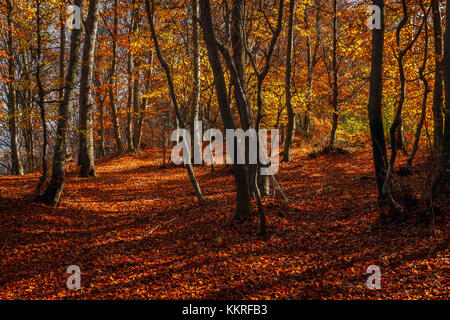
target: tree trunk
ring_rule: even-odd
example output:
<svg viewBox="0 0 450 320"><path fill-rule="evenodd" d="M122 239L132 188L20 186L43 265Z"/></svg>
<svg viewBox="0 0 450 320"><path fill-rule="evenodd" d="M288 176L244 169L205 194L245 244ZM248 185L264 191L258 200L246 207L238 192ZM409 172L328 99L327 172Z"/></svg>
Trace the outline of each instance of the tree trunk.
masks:
<svg viewBox="0 0 450 320"><path fill-rule="evenodd" d="M192 18L192 31L193 53L193 77L194 81L193 88L193 102L190 121L190 125L191 137L195 136L194 135L194 124L198 119L199 109L200 105L201 91L200 66L201 62L200 53L199 30L198 20L199 16L199 9L198 0L192 0L192 9L193 13Z"/></svg>
<svg viewBox="0 0 450 320"><path fill-rule="evenodd" d="M434 42L435 64L434 82L433 99L433 108L432 106L434 121L434 134L433 149L438 153L440 152L442 144L443 128L443 88L442 59L443 55L442 40L442 32L440 6L440 0L433 0L431 1L433 16Z"/></svg>
<svg viewBox="0 0 450 320"><path fill-rule="evenodd" d="M235 127L227 93L227 87L219 53L217 41L213 29L210 4L209 0L200 0L201 24L203 31L203 37L207 48L209 61L213 72L217 99L223 124L225 129L234 129ZM248 170L246 166L237 164L234 160L232 166L236 189L236 200L235 219L241 220L251 214L250 192Z"/></svg>
<svg viewBox="0 0 450 320"><path fill-rule="evenodd" d="M7 45L8 49L8 54L10 57L8 60L8 74L9 78L8 87L8 124L10 137L11 151L11 173L15 175L23 175L24 173L22 163L20 158L18 137L17 122L18 115L16 105L15 73L15 59L13 59L14 55L12 32L12 12L13 8L10 0L7 0L7 13L8 35Z"/></svg>
<svg viewBox="0 0 450 320"><path fill-rule="evenodd" d="M132 60L131 48L128 54L127 65L128 83L127 87L128 87L127 110L127 124L126 129L127 145L128 145L127 150L131 152L134 148L133 137L133 130L132 123L134 110L133 112L133 90L134 88L133 83L132 64Z"/></svg>
<svg viewBox="0 0 450 320"><path fill-rule="evenodd" d="M292 73L292 65L293 43L295 12L295 8L296 0L291 0L290 3L289 10L290 14L288 26L288 34L287 47L286 62L285 85L286 104L287 108L288 118L287 128L284 146L283 162L287 162L292 161L292 145L296 129L296 115L293 108L292 103L291 85Z"/></svg>
<svg viewBox="0 0 450 320"><path fill-rule="evenodd" d="M373 0L373 4L378 6L381 10L381 29L373 29L372 34L371 72L370 77L370 86L368 107L368 111L371 135L375 171L379 196L380 200L384 199L382 189L386 174L387 160L386 147L385 140L382 117L382 105L383 83L383 63L384 41L385 26L384 19L384 0Z"/></svg>
<svg viewBox="0 0 450 320"><path fill-rule="evenodd" d="M178 107L178 103L176 97L175 90L172 79L169 66L164 59L162 55L153 22L154 2L150 4L150 0L145 0L146 11L154 44L158 59L161 65L165 71L170 93L171 98L173 106L180 128L185 128L183 120ZM194 172L192 164L186 163L185 165L188 172L189 177L193 186L199 203L203 203L204 199L199 185ZM189 160L190 159L190 155L188 155Z"/></svg>
<svg viewBox="0 0 450 320"><path fill-rule="evenodd" d="M42 197L42 202L48 205L57 205L64 187L65 177L65 165L67 150L67 137L70 117L73 106L73 99L75 86L77 79L77 68L79 63L81 35L81 28L72 30L71 41L69 66L65 80L64 98L59 107L59 116L57 125L56 140L53 159L52 172L51 180L45 192ZM82 0L75 0L74 4L82 8Z"/></svg>
<svg viewBox="0 0 450 320"><path fill-rule="evenodd" d="M141 147L142 137L142 132L144 121L148 101L149 100L145 97L138 101L139 107L139 111L136 115L134 127L134 148L138 153ZM153 51L152 54L150 63L151 67L145 74L145 95L149 94L150 90L152 73L153 67Z"/></svg>
<svg viewBox="0 0 450 320"><path fill-rule="evenodd" d="M40 2L36 2L36 15L37 37L36 62L36 80L38 88L38 101L37 101L40 111L40 117L42 122L43 130L42 160L42 175L38 184L37 190L39 193L41 188L47 179L48 175L48 162L47 158L48 148L48 135L47 118L45 106L45 94L43 85L41 77L41 66L42 68L41 60L42 56L41 23L41 13Z"/></svg>
<svg viewBox="0 0 450 320"><path fill-rule="evenodd" d="M147 102L147 98L141 98L140 93L140 72L141 60L135 60L135 65L134 86L133 90L134 92L133 99L134 107L133 124L134 128L133 135L133 145L135 152L139 153L141 145L142 133L142 129L145 113ZM151 69L145 73L145 94L148 94L150 89L150 80L152 72L153 62L153 53L152 51L151 64ZM140 28L140 17L139 10L135 10L134 15L134 33L138 35Z"/></svg>
<svg viewBox="0 0 450 320"><path fill-rule="evenodd" d="M24 143L27 155L27 163L26 167L28 170L28 172L35 172L35 162L34 145L33 122L33 109L32 94L28 88L25 88L22 93L20 97L23 108L23 120L25 125L23 129ZM26 83L27 83L31 80L31 76L30 65L27 52L22 53L23 61L23 76Z"/></svg>
<svg viewBox="0 0 450 320"><path fill-rule="evenodd" d="M112 39L112 59L110 71L109 96L110 103L113 122L114 134L118 155L123 154L124 150L120 129L120 125L117 112L117 106L115 102L115 97L114 92L115 86L115 82L114 78L116 69L117 59L117 45L118 29L118 25L117 0L114 0L114 23Z"/></svg>
<svg viewBox="0 0 450 320"><path fill-rule="evenodd" d="M306 135L310 134L311 120L312 89L314 73L318 60L318 54L317 56L320 41L319 37L320 19L321 13L319 0L315 0L316 12L315 20L315 24L316 40L312 48L310 37L308 35L306 41L307 78L307 96L306 109L304 115L303 125L302 128ZM308 17L308 13L305 8L304 15L305 25L305 29L309 29Z"/></svg>
<svg viewBox="0 0 450 320"><path fill-rule="evenodd" d="M444 72L445 94L445 126L444 130L443 141L442 164L444 168L448 169L450 157L450 19L447 18L444 39L444 51L443 68ZM450 7L447 1L446 10L446 17L449 17L450 17ZM447 175L448 178L448 172Z"/></svg>
<svg viewBox="0 0 450 320"><path fill-rule="evenodd" d="M104 108L104 104L106 97L102 98L101 95L100 91L96 90L96 101L98 101L99 116L100 130L99 134L100 136L100 147L99 145L100 153L100 157L104 157L106 153L105 150L105 142L104 131L105 133L104 126L104 112L105 112ZM99 83L97 75L95 75L94 78L94 85L98 87Z"/></svg>
<svg viewBox="0 0 450 320"><path fill-rule="evenodd" d="M339 115L340 109L339 111L339 107L338 76L337 53L337 0L333 0L333 13L334 11L333 20L333 38L332 61L333 84L332 91L332 104L333 112L332 127L328 149L333 151L335 142L337 128L338 126Z"/></svg>
<svg viewBox="0 0 450 320"><path fill-rule="evenodd" d="M405 55L411 48L414 43L417 39L425 23L425 19L411 41L403 50L401 47L401 32L409 20L406 0L402 0L403 16L396 29L396 44L399 52L396 54L396 58L399 70L400 90L400 96L393 122L390 128L391 152L386 175L383 185L383 193L387 195L391 187L391 179L393 172L397 154L397 150L401 150L405 151L403 141L402 115L403 107L406 97L406 79L403 60Z"/></svg>
<svg viewBox="0 0 450 320"><path fill-rule="evenodd" d="M259 133L261 121L263 117L263 101L262 90L264 81L270 69L271 64L271 60L277 40L280 34L282 29L283 9L284 1L280 0L278 10L277 26L275 30L272 30L272 37L267 52L264 52L265 60L262 71L259 70L251 53L248 49L246 49L252 64L252 66L257 77L257 115L255 127L255 131L257 132L257 139L258 160L257 165L251 165L250 167L251 183L257 202L260 219L260 223L261 233L265 235L266 231L265 222L265 216L261 200L261 197L269 195L270 190L269 179L270 175L260 175L259 168L268 166L268 164L263 164L259 156L260 152L259 151L267 147L264 142L262 143L259 139ZM293 7L291 13L292 20L293 19L294 9ZM288 75L289 79L290 77L290 69ZM290 78L288 83L290 88ZM292 47L290 55L292 56ZM289 101L290 99L290 92L289 94Z"/></svg>
<svg viewBox="0 0 450 320"><path fill-rule="evenodd" d="M66 8L63 5L60 11L60 43L59 66L59 89L60 89L58 94L59 102L60 103L62 102L64 94L64 86L65 68L65 64L66 56L65 58L66 46L66 38L65 31L66 33L65 22L65 16L64 12Z"/></svg>
<svg viewBox="0 0 450 320"><path fill-rule="evenodd" d="M99 0L90 0L89 4L89 8L86 26L86 36L83 53L80 83L80 94L79 98L80 116L80 149L79 153L80 173L81 177L95 177L94 156L93 121L93 108L91 98L91 92L94 58L94 54L96 42L97 31L99 11Z"/></svg>
<svg viewBox="0 0 450 320"><path fill-rule="evenodd" d="M425 121L426 114L427 100L429 92L431 91L427 80L424 74L426 68L428 56L428 27L425 23L425 33L424 54L423 61L422 65L419 70L419 77L422 82L424 86L424 90L422 104L421 116L415 132L415 138L412 150L407 162L407 169L411 168L414 157L418 149L420 138L422 128Z"/></svg>
<svg viewBox="0 0 450 320"><path fill-rule="evenodd" d="M245 1L241 0L235 0L232 4L232 11L231 15L232 17L231 40L233 52L233 62L237 73L234 77L233 85L234 89L234 95L239 114L242 127L244 131L250 128L250 121L248 97L244 89L246 76L245 71L245 52L243 40L244 41L244 28L243 30L245 14L244 9ZM230 66L230 62L228 62L229 68ZM240 85L236 84L240 81Z"/></svg>
<svg viewBox="0 0 450 320"><path fill-rule="evenodd" d="M135 61L135 71L133 87L133 105L134 111L133 116L134 130L132 130L133 144L133 150L137 150L137 144L140 143L140 138L135 134L141 134L140 130L135 126L140 124L139 123L142 112L142 100L140 96L140 73L139 69L140 65L140 61Z"/></svg>

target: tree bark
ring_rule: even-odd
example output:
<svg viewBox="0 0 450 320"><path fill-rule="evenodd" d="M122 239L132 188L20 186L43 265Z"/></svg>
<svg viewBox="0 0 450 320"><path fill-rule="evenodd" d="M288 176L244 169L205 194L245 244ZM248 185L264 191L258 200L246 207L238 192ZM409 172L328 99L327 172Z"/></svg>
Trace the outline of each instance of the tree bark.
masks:
<svg viewBox="0 0 450 320"><path fill-rule="evenodd" d="M335 141L338 124L340 110L339 109L338 75L337 54L337 0L333 0L333 27L332 25L333 33L332 63L333 82L332 93L332 106L333 110L332 127L328 149L333 151L334 147Z"/></svg>
<svg viewBox="0 0 450 320"><path fill-rule="evenodd" d="M287 162L292 161L292 145L296 129L296 114L294 111L292 104L291 84L292 74L292 63L293 47L293 43L295 12L296 0L291 0L289 7L289 13L290 13L288 25L288 34L287 47L286 62L285 85L286 104L287 108L288 118L287 129L285 138L283 158L282 161Z"/></svg>
<svg viewBox="0 0 450 320"><path fill-rule="evenodd" d="M24 143L27 155L27 163L26 167L28 170L28 172L35 172L35 164L34 143L33 122L32 124L33 112L32 94L28 87L22 90L20 97L23 108L23 115L24 127L23 129ZM23 75L24 79L27 83L31 80L30 71L30 66L27 51L22 54L23 58Z"/></svg>
<svg viewBox="0 0 450 320"><path fill-rule="evenodd" d="M42 197L42 202L48 205L56 206L59 202L60 197L63 190L65 179L65 165L67 150L67 137L70 117L73 106L73 98L75 86L77 79L77 72L80 56L81 28L72 30L69 65L65 81L64 97L59 107L59 117L57 125L56 140L53 159L52 170L52 176L49 184ZM82 0L75 0L74 4L82 8Z"/></svg>
<svg viewBox="0 0 450 320"><path fill-rule="evenodd" d="M131 152L134 148L133 137L133 129L132 125L133 115L133 91L134 87L133 85L132 62L132 57L131 50L129 50L127 61L127 67L128 83L127 88L128 86L127 109L127 122L126 131L127 145L128 145L127 150Z"/></svg>
<svg viewBox="0 0 450 320"><path fill-rule="evenodd" d="M250 120L248 99L245 88L245 81L246 77L245 68L245 55L244 42L245 40L243 28L245 24L244 20L245 14L244 9L245 1L241 0L235 0L232 4L232 10L231 14L232 20L231 27L231 40L233 52L233 56L232 58L236 72L233 83L234 91L234 95L239 114L242 127L244 131L250 128ZM230 69L231 68L230 61L228 61L227 63ZM236 84L240 81L240 85Z"/></svg>
<svg viewBox="0 0 450 320"><path fill-rule="evenodd" d="M134 148L138 153L141 147L142 137L142 131L148 102L148 98L144 96L139 102L139 111L136 115L134 127ZM146 71L145 76L145 94L147 95L149 94L152 81L153 72L154 54L152 50L150 61L150 69Z"/></svg>
<svg viewBox="0 0 450 320"><path fill-rule="evenodd" d="M194 122L198 120L199 111L201 94L200 64L201 64L200 52L199 31L198 18L199 20L199 7L198 0L192 0L192 32L193 54L193 77L194 81L193 88L193 98L191 115L190 122L190 126L191 136L194 137Z"/></svg>
<svg viewBox="0 0 450 320"><path fill-rule="evenodd" d="M450 19L447 18L444 39L444 50L443 69L444 73L445 93L445 123L443 139L442 163L443 167L448 169L449 165L450 155ZM450 9L449 2L447 2L446 9L446 17L449 17L450 17ZM448 178L448 172L447 175Z"/></svg>
<svg viewBox="0 0 450 320"><path fill-rule="evenodd" d="M150 4L150 0L145 0L146 11L148 20L149 21L150 29L158 59L165 72L168 84L173 107L175 112L178 123L180 128L185 128L183 120L178 107L178 103L176 97L174 86L171 75L169 66L163 57L160 49L159 44L153 22L154 2ZM192 164L186 163L185 165L188 172L189 177L193 186L199 203L203 203L204 199L199 185L194 172ZM188 156L189 160L191 158L189 154Z"/></svg>
<svg viewBox="0 0 450 320"><path fill-rule="evenodd" d="M105 111L104 107L104 103L106 99L106 92L104 97L102 98L101 94L99 90L95 91L96 100L98 103L99 114L100 132L99 131L100 139L100 143L99 147L100 151L100 157L104 157L106 153L105 150L105 138L104 134L105 130L104 125L104 115ZM94 85L98 87L100 85L98 80L97 73L94 77L93 82L94 80Z"/></svg>
<svg viewBox="0 0 450 320"><path fill-rule="evenodd" d="M140 96L140 73L139 69L140 65L140 61L135 60L135 70L133 86L133 107L134 111L133 116L133 121L134 127L130 128L132 133L132 150L138 150L137 144L141 145L140 144L140 137L137 136L141 134L141 130L135 126L139 126L140 119L142 112L142 100Z"/></svg>
<svg viewBox="0 0 450 320"><path fill-rule="evenodd" d="M431 1L433 16L434 42L435 65L433 99L433 106L432 106L434 122L434 135L433 148L438 154L440 151L442 146L443 128L443 88L442 59L443 55L442 40L442 28L441 24L440 1L438 0L433 0Z"/></svg>
<svg viewBox="0 0 450 320"><path fill-rule="evenodd" d="M98 22L99 10L99 0L90 0L89 4L89 8L86 26L86 35L83 53L80 83L80 94L79 98L80 116L80 148L79 152L80 174L81 177L95 177L94 152L93 125L93 110L91 92L93 69Z"/></svg>
<svg viewBox="0 0 450 320"><path fill-rule="evenodd" d="M39 193L41 188L47 180L48 174L48 162L47 158L48 148L48 133L47 118L45 106L45 93L41 77L42 69L41 58L42 60L42 52L41 19L42 19L41 14L40 2L38 1L36 4L36 18L37 38L36 61L36 81L38 89L38 99L37 103L39 107L40 111L40 117L42 122L43 132L42 157L42 175L38 184L37 190Z"/></svg>
<svg viewBox="0 0 450 320"><path fill-rule="evenodd" d="M423 84L424 90L422 104L421 116L415 132L415 137L412 150L410 155L407 161L407 166L406 164L407 170L411 168L413 160L418 149L421 133L422 128L425 121L426 113L427 101L428 95L431 91L427 80L424 74L427 65L428 53L428 27L425 23L425 33L424 54L423 61L422 65L419 70L419 77Z"/></svg>
<svg viewBox="0 0 450 320"><path fill-rule="evenodd" d="M381 10L381 28L372 30L372 44L371 63L370 86L368 107L368 111L371 135L375 171L379 196L380 200L384 199L382 189L386 174L387 160L386 147L385 140L382 117L383 74L383 64L384 42L385 25L384 18L384 0L372 0L373 4L378 6Z"/></svg>
<svg viewBox="0 0 450 320"><path fill-rule="evenodd" d="M320 5L320 1L315 0L316 12L315 20L315 24L316 40L313 48L309 36L307 36L306 43L306 47L307 51L306 55L307 69L307 96L306 109L304 114L303 125L302 129L307 136L310 133L311 121L312 90L314 74L315 70L318 61L318 54L317 56L320 41L319 37L320 19L321 14ZM309 30L309 25L308 21L307 10L305 9L304 15L305 25L305 29Z"/></svg>
<svg viewBox="0 0 450 320"><path fill-rule="evenodd" d="M117 47L118 29L118 25L117 0L114 0L114 24L112 38L112 60L110 70L109 97L110 103L113 122L114 135L116 143L117 151L119 155L123 154L124 150L120 129L120 125L117 112L117 106L115 102L115 97L114 92L115 86L115 82L114 78L116 69L117 59Z"/></svg>
<svg viewBox="0 0 450 320"><path fill-rule="evenodd" d="M426 21L424 19L417 32L407 46L403 50L401 47L401 32L409 20L406 0L402 0L403 16L396 29L396 44L399 52L396 53L396 58L399 70L400 90L400 96L393 122L390 128L391 149L391 153L387 169L385 180L383 184L383 192L386 196L388 194L391 186L391 177L392 177L397 154L397 150L404 150L402 128L402 115L403 107L406 97L406 79L403 60L405 55L411 48L417 39Z"/></svg>
<svg viewBox="0 0 450 320"><path fill-rule="evenodd" d="M7 0L7 15L8 33L7 46L9 58L8 61L8 74L9 78L8 87L8 124L10 137L11 151L11 173L15 175L23 175L24 173L22 163L20 158L19 149L17 122L18 117L16 104L17 102L15 84L15 59L13 59L14 55L12 31L12 14L13 8L10 0Z"/></svg>
<svg viewBox="0 0 450 320"><path fill-rule="evenodd" d="M235 129L234 123L227 92L227 86L219 53L218 43L214 31L212 21L210 4L209 0L199 0L201 16L200 23L203 30L203 37L207 48L209 61L213 72L216 94L221 116L223 125L225 129ZM234 160L232 166L236 189L236 206L234 219L241 220L251 215L251 201L248 174L248 167L236 164Z"/></svg>

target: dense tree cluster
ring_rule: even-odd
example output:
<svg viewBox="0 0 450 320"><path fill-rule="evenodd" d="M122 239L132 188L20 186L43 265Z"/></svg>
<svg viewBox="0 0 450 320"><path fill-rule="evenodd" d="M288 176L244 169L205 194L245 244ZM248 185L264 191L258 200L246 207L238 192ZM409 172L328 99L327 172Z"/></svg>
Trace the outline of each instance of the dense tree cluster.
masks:
<svg viewBox="0 0 450 320"><path fill-rule="evenodd" d="M394 168L398 151L409 154L409 168L418 149L426 151L439 159L433 183L433 191L447 183L450 146L450 25L448 20L449 6L441 0L388 1L320 0L191 0L173 1L139 0L110 1L100 0L4 0L0 6L0 163L2 173L20 175L39 171L42 177L37 189L40 200L49 205L57 205L64 186L66 161L73 159L78 162L80 177L96 177L94 160L109 154L137 153L148 144L164 149L164 164L172 130L179 128L193 129L194 122L200 120L209 128L228 129L279 128L283 147L283 161L291 161L294 138L329 152L339 147L372 145L376 178L380 200L388 202L393 209L402 210L397 193ZM232 164L236 187L235 219L240 220L251 214L251 199L256 198L261 221L261 232L265 232L264 211L261 199L267 192L269 177L259 177L259 164ZM370 30L366 24L369 4L381 8L379 19L381 28ZM185 165L199 202L204 200L192 165ZM81 7L81 28L73 28L74 13L67 10L70 5Z"/></svg>

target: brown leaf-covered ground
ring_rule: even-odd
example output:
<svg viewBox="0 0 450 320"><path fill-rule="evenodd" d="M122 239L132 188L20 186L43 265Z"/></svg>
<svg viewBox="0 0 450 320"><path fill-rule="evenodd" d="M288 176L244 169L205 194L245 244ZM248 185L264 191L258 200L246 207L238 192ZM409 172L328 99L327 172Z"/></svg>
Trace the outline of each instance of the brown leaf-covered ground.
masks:
<svg viewBox="0 0 450 320"><path fill-rule="evenodd" d="M370 152L355 151L348 155L322 155L315 159L308 159L307 154L297 148L293 163L282 164L277 179L290 201L284 202L279 191L265 200L269 229L269 239L259 238L257 220L240 225L230 224L234 206L234 187L230 170L220 165L214 174L207 166L194 168L208 203L198 206L184 168L172 166L160 168L161 153L155 149L147 149L140 156L132 155L101 160L97 164L98 177L94 179L78 178L73 170L69 173L60 207L52 208L27 201L35 189L39 177L34 174L21 177L0 177L0 299L11 299L298 299L449 299L449 268L448 215L438 215L427 226L412 219L399 223L380 224ZM68 265L80 265L82 273L82 290L68 290L66 286ZM382 273L381 290L370 290L366 287L367 267L372 264L379 265ZM403 178L413 186L425 186L426 172Z"/></svg>

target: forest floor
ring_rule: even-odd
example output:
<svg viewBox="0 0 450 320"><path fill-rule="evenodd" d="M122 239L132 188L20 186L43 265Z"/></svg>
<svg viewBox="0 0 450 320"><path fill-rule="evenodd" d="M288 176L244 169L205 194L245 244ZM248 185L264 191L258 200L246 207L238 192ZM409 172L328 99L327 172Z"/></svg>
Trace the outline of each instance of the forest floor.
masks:
<svg viewBox="0 0 450 320"><path fill-rule="evenodd" d="M305 152L296 148L293 162L281 164L277 179L290 202L285 202L279 192L265 199L269 235L267 239L259 237L257 220L238 225L230 223L234 207L234 189L231 169L219 165L213 174L208 166L194 167L207 202L198 206L184 167L161 167L161 152L156 149L146 149L139 155L126 155L119 158L110 157L96 162L98 178L88 179L78 178L75 170L69 171L60 207L53 208L27 201L35 189L39 175L0 177L0 299L302 299L446 299L450 298L449 267L449 214L434 217L428 226L413 219L398 223L381 224L377 207L375 182L373 178L372 156L370 151L354 151L350 154L324 155L310 160ZM81 268L81 290L67 290L67 267L76 264ZM369 290L366 285L367 269L372 264L381 268L381 290ZM423 172L404 178L408 184L425 186L427 177ZM419 164L426 160L418 159Z"/></svg>

